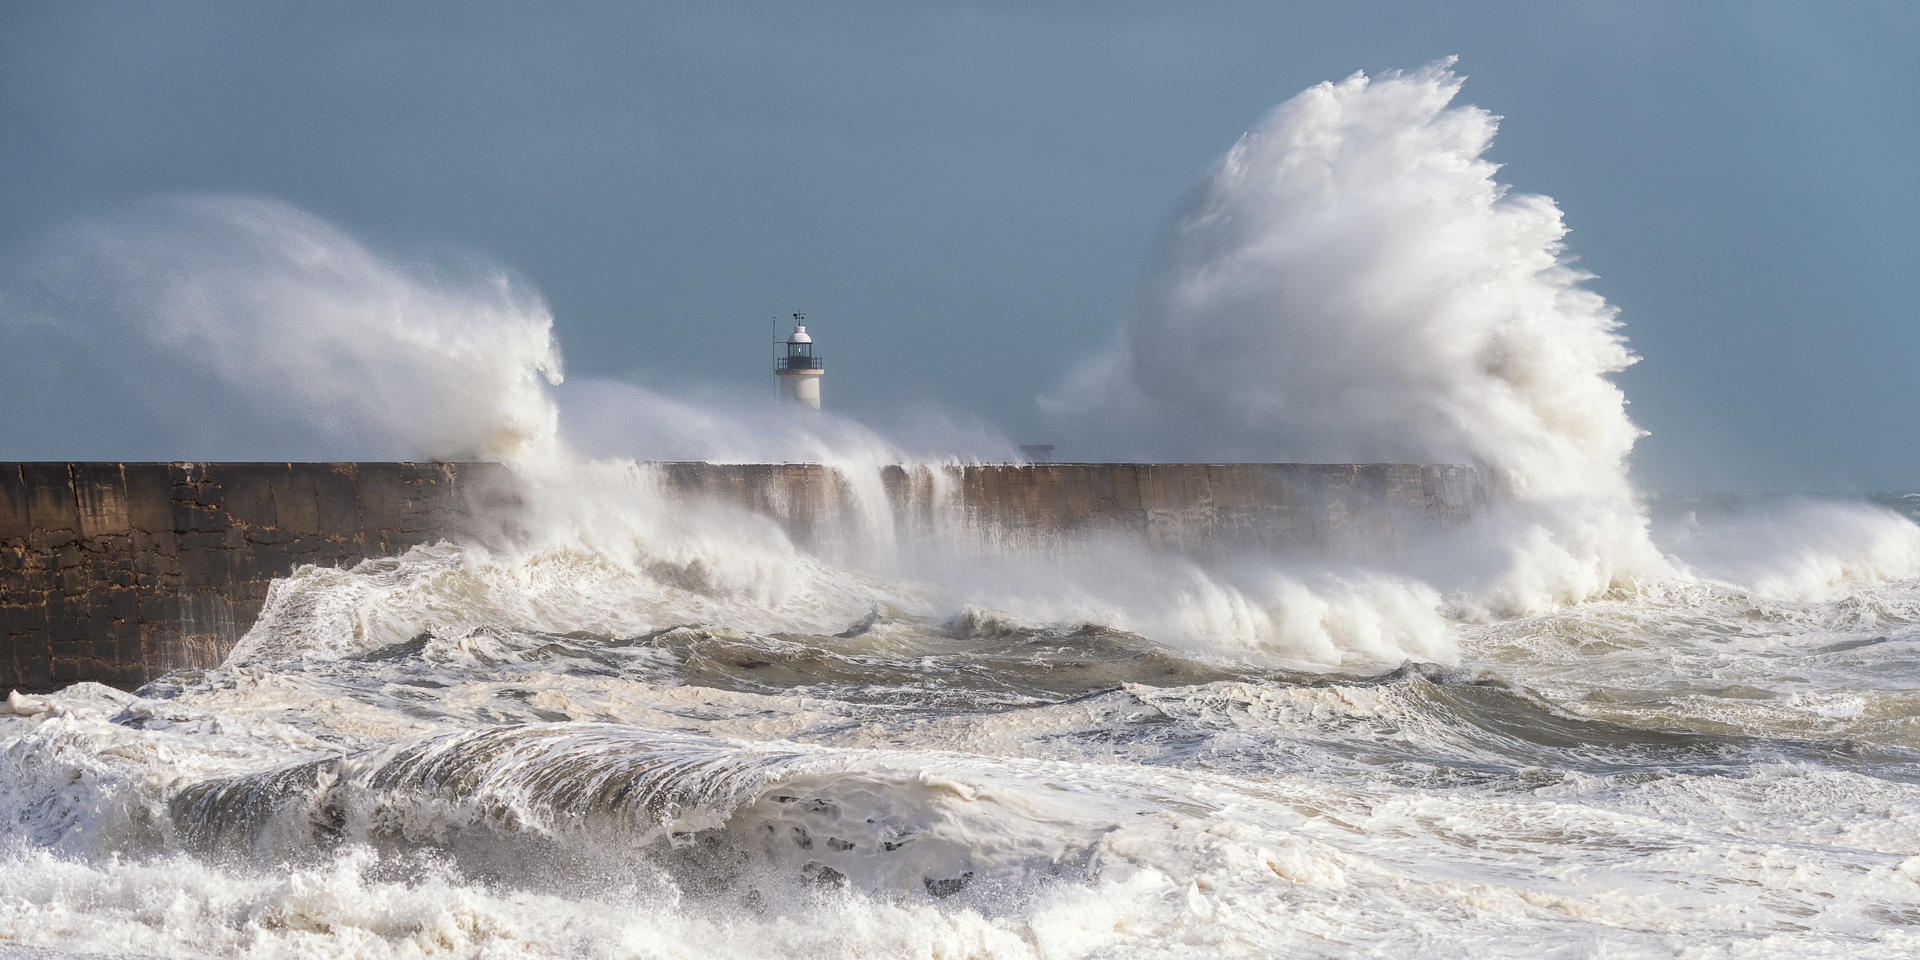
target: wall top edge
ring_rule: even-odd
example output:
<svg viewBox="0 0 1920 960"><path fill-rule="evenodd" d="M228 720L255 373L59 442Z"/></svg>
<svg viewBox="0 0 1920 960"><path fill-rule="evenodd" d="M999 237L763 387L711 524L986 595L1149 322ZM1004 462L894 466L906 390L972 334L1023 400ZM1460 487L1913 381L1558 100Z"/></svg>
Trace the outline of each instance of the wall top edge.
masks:
<svg viewBox="0 0 1920 960"><path fill-rule="evenodd" d="M1360 462L1252 461L925 461L914 463L887 463L879 466L914 466L947 465L963 467L1076 467L1317 467L1322 468L1375 467L1484 469L1471 464L1440 462L1382 461ZM0 468L18 466L166 466L187 468L206 467L391 464L409 466L468 465L507 466L503 461L469 460L373 460L351 461L317 460L270 461L220 461L0 460ZM599 462L626 462L667 466L824 466L816 461L785 461L616 460Z"/></svg>

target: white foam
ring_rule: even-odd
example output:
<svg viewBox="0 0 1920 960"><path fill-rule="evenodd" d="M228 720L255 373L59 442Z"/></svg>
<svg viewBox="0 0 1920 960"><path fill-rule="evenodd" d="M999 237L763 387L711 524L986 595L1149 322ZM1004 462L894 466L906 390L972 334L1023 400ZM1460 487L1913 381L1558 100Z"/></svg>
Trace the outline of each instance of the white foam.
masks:
<svg viewBox="0 0 1920 960"><path fill-rule="evenodd" d="M1711 512L1705 517L1691 511L1664 533L1662 542L1700 576L1727 583L1769 598L1822 602L1837 600L1877 584L1920 578L1920 525L1890 509L1857 502L1797 499L1738 510Z"/></svg>

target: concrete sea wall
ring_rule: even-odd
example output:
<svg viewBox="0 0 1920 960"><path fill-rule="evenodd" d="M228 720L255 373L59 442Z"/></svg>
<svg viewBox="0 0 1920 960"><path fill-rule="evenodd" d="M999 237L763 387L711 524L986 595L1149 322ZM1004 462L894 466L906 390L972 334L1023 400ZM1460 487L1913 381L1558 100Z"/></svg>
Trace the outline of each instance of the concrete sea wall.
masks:
<svg viewBox="0 0 1920 960"><path fill-rule="evenodd" d="M499 531L519 500L511 471L494 463L29 463L0 463L0 689L41 690L89 679L129 688L173 669L216 666L253 622L273 580L304 564L345 565L439 540ZM1389 553L1415 535L1464 523L1486 507L1489 479L1475 468L1444 465L1188 464L983 464L942 469L887 467L880 472L888 513L902 538L936 527L934 513L979 530L1039 538L1089 530L1124 532L1164 548L1201 554L1225 550ZM653 464L662 496L712 498L773 517L803 546L826 538L857 498L854 480L815 464Z"/></svg>

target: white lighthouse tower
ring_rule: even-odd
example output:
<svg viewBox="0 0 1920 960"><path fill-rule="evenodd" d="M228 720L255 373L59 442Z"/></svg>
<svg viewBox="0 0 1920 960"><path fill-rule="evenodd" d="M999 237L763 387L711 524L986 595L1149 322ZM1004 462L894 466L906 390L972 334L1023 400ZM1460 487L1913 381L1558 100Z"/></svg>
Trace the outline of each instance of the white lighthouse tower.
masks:
<svg viewBox="0 0 1920 960"><path fill-rule="evenodd" d="M793 313L794 329L784 344L784 353L776 359L775 371L783 399L817 409L821 406L820 381L824 371L821 359L814 355L812 340L804 324L805 316L801 313Z"/></svg>

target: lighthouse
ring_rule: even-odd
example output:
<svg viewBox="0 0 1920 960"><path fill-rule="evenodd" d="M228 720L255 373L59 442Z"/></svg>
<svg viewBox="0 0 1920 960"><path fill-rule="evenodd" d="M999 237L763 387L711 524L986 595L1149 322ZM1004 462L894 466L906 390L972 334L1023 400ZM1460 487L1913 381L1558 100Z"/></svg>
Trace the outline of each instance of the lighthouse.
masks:
<svg viewBox="0 0 1920 960"><path fill-rule="evenodd" d="M821 408L820 381L824 371L821 359L814 354L812 339L804 326L805 314L793 313L794 329L784 344L784 353L776 359L775 373L778 378L782 399L816 409Z"/></svg>

